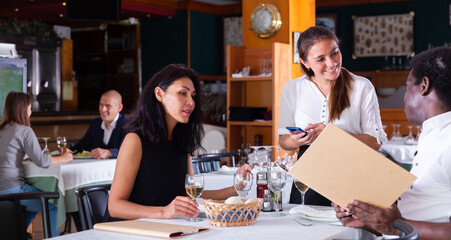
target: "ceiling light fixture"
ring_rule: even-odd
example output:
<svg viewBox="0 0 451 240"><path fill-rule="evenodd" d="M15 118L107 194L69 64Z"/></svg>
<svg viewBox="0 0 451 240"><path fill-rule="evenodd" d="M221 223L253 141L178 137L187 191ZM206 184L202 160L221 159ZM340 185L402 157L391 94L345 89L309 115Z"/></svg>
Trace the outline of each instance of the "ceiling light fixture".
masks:
<svg viewBox="0 0 451 240"><path fill-rule="evenodd" d="M19 12L19 8L15 8L14 10L15 12Z"/></svg>
<svg viewBox="0 0 451 240"><path fill-rule="evenodd" d="M66 6L66 2L62 2L62 5L65 6Z"/></svg>

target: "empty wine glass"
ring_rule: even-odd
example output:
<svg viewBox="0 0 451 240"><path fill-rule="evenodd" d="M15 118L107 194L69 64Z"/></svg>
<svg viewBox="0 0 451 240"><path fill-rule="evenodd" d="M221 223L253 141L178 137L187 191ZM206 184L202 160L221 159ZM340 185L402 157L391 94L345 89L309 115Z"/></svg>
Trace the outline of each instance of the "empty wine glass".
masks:
<svg viewBox="0 0 451 240"><path fill-rule="evenodd" d="M60 153L62 156L63 152L63 149L67 146L67 142L66 137L63 136L63 137L58 136L57 139L57 145L59 149L60 147Z"/></svg>
<svg viewBox="0 0 451 240"><path fill-rule="evenodd" d="M393 129L393 133L392 131L390 140L394 141L398 139L395 138L397 138L396 129L396 124L391 124L391 125Z"/></svg>
<svg viewBox="0 0 451 240"><path fill-rule="evenodd" d="M396 124L397 130L396 134L397 138L397 140L402 140L402 136L400 132L401 124Z"/></svg>
<svg viewBox="0 0 451 240"><path fill-rule="evenodd" d="M410 125L406 127L410 128L409 129L409 133L406 139L406 143L412 143L416 140L415 139L412 133L412 127L414 127Z"/></svg>
<svg viewBox="0 0 451 240"><path fill-rule="evenodd" d="M42 151L45 155L50 156L51 156L51 153L48 147L48 144L47 143L50 138L51 137L43 137L39 138L44 140L44 147Z"/></svg>
<svg viewBox="0 0 451 240"><path fill-rule="evenodd" d="M253 182L253 174L249 171L244 172L234 173L234 185L235 189L241 198L242 198L246 197L251 189Z"/></svg>
<svg viewBox="0 0 451 240"><path fill-rule="evenodd" d="M185 190L188 196L189 196L195 201L202 193L204 189L204 176L202 175L193 175L187 174L185 178ZM192 222L196 222L203 221L202 219L198 218L198 216L195 217L187 220L188 221Z"/></svg>
<svg viewBox="0 0 451 240"><path fill-rule="evenodd" d="M261 164L263 165L263 170L267 169L271 162L270 155L271 154L272 154L271 148L272 150L273 146L264 146L262 147L266 150L265 159L265 163Z"/></svg>
<svg viewBox="0 0 451 240"><path fill-rule="evenodd" d="M280 216L284 216L285 214L279 212L278 204L279 202L279 196L283 189L286 183L286 172L282 170L279 168L271 168L268 178L268 186L270 190L274 192L275 198L275 213L271 215L278 217Z"/></svg>
<svg viewBox="0 0 451 240"><path fill-rule="evenodd" d="M304 205L305 201L305 193L308 191L309 187L300 181L296 179L294 179L294 184L297 190L301 193L302 199L302 205Z"/></svg>

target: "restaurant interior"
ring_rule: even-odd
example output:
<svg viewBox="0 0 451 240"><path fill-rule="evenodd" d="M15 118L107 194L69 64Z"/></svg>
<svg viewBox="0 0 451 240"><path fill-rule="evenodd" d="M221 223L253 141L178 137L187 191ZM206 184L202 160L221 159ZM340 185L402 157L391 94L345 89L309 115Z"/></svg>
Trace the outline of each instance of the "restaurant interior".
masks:
<svg viewBox="0 0 451 240"><path fill-rule="evenodd" d="M344 67L355 74L368 78L374 85L378 98L382 123L389 139L397 136L418 135L419 130L405 117L403 100L406 79L409 73L409 59L419 52L438 46L451 46L451 5L449 0L252 0L107 0L103 1L69 0L9 0L0 2L0 43L14 43L20 59L27 59L27 76L22 91L33 95L33 111L31 125L38 138L49 137L47 144L40 138L41 145L57 151L56 138L64 135L69 143L75 143L82 138L92 120L99 116L98 107L101 94L112 88L122 95L124 107L122 113L129 114L139 97L143 87L156 72L171 63L182 63L198 72L202 84L203 120L206 136L202 143L208 153L244 151L245 146L278 146L279 103L284 83L303 75L296 57L296 40L301 32L314 25L326 26L339 37ZM255 29L263 26L254 21L256 10L262 3L277 7L277 20L266 23L279 26L268 35L259 35ZM402 145L386 150L393 160L407 169L416 151L416 145ZM392 19L402 19L403 23L393 26L387 34L368 32L373 24L385 21L389 24ZM33 226L34 239L41 239L39 218ZM41 62L45 67L34 70ZM379 51L373 45L384 45ZM35 50L40 53L36 58Z"/></svg>

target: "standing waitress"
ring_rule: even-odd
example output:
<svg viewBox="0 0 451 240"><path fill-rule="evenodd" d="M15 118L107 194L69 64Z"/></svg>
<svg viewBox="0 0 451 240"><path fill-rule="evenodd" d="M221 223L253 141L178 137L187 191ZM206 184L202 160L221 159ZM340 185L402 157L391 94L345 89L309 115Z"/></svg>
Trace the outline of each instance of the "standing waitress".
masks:
<svg viewBox="0 0 451 240"><path fill-rule="evenodd" d="M284 86L280 104L279 123L278 130L280 147L291 152L299 148L300 157L315 140L328 123L332 123L355 137L375 150L379 150L382 144L386 139L386 135L382 128L377 97L372 83L367 79L353 74L342 67L342 57L339 47L339 41L335 34L325 27L314 26L301 33L297 45L300 58L301 67L305 75L290 81ZM310 189L305 196L305 204L330 206L331 202L328 199ZM301 195L293 186L289 203L301 203ZM302 127L307 133L293 134L285 128L291 126Z"/></svg>

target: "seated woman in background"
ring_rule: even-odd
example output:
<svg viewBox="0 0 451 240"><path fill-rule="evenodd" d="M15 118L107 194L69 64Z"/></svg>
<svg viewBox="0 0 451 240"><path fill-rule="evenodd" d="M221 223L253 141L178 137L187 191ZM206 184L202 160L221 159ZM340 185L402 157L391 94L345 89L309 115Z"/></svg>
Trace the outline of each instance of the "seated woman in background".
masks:
<svg viewBox="0 0 451 240"><path fill-rule="evenodd" d="M31 107L32 97L24 93L18 92L9 92L6 98L4 106L2 119L0 123L0 194L27 192L38 192L41 191L25 183L23 162L26 155L38 166L44 168L48 167L52 164L66 163L72 161L73 157L71 153L67 153L62 156L54 157L47 156L42 152L36 136L30 126ZM41 205L39 200L25 200L20 203L25 207L26 215L26 223L29 227L37 212L41 211ZM50 214L51 232L52 236L59 236L59 229L56 225L56 207L50 203Z"/></svg>
<svg viewBox="0 0 451 240"><path fill-rule="evenodd" d="M301 33L297 45L299 53L301 67L305 75L290 81L284 86L280 104L278 132L280 145L283 149L292 151L299 148L299 157L305 152L308 147L322 131L328 123L332 123L377 151L386 140L386 135L382 127L377 97L372 83L367 79L353 74L342 67L342 57L339 47L339 41L335 34L325 27L314 26ZM306 204L330 206L330 201L311 189L305 195ZM301 203L301 195L293 186L289 203ZM302 127L309 133L292 134L285 127Z"/></svg>
<svg viewBox="0 0 451 240"><path fill-rule="evenodd" d="M186 174L193 174L192 160L190 155L199 147L203 133L201 122L201 109L199 99L199 91L200 87L197 73L183 65L171 64L154 75L146 85L131 116L131 121L126 130L132 131L127 134L120 149L117 160L115 173L109 197L108 208L105 219L107 221L111 220L110 216L116 218L126 219L149 218L159 218L170 219L179 216L194 218L199 212L197 203L186 196L184 184ZM225 199L230 196L237 195L233 186L225 189L210 191L204 191L200 197L212 199ZM250 165L245 165L237 171L245 171L250 170Z"/></svg>

